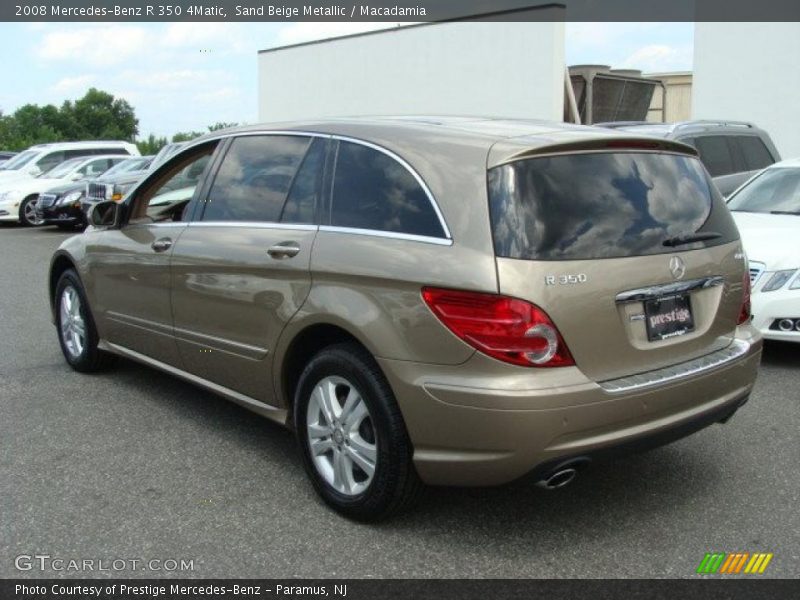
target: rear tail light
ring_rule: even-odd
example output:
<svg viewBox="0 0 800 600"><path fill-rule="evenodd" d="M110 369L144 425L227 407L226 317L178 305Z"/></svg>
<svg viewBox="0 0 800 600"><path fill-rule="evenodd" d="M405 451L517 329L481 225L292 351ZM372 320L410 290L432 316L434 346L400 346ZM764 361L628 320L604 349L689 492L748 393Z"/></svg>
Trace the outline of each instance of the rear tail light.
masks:
<svg viewBox="0 0 800 600"><path fill-rule="evenodd" d="M544 311L531 303L500 295L425 287L422 291L422 297L435 315L457 336L481 352L504 362L527 367L558 367L575 365L574 360L556 327Z"/></svg>
<svg viewBox="0 0 800 600"><path fill-rule="evenodd" d="M742 301L740 311L737 322L737 325L741 325L748 322L751 316L751 288L750 275L749 271L745 270L742 283L743 293Z"/></svg>

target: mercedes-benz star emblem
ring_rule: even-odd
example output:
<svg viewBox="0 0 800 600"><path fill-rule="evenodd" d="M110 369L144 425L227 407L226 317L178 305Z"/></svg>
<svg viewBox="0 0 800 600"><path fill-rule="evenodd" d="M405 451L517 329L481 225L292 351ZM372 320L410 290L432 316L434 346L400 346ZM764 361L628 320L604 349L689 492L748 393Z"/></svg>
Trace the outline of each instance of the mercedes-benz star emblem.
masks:
<svg viewBox="0 0 800 600"><path fill-rule="evenodd" d="M669 268L671 273L676 280L682 279L684 276L686 271L686 267L684 262L681 258L677 256L673 256L669 262Z"/></svg>

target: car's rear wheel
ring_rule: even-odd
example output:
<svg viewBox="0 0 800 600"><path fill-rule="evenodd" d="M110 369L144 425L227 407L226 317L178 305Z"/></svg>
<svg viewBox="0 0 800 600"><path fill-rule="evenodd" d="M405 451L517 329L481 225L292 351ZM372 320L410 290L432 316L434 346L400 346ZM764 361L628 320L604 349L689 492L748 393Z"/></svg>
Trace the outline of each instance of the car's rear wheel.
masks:
<svg viewBox="0 0 800 600"><path fill-rule="evenodd" d="M412 463L412 448L401 414L389 385L373 358L360 346L353 344L337 344L321 351L308 364L300 377L294 404L294 416L297 436L305 467L317 491L330 506L348 517L368 521L384 518L406 507L418 494L421 484Z"/></svg>
<svg viewBox="0 0 800 600"><path fill-rule="evenodd" d="M21 224L28 226L40 226L45 222L36 213L36 204L39 196L30 196L24 199L20 206L19 216Z"/></svg>
<svg viewBox="0 0 800 600"><path fill-rule="evenodd" d="M94 372L107 367L114 361L114 357L98 348L98 335L81 282L76 272L70 269L65 271L58 280L55 296L55 311L56 323L60 345L65 358L73 369L83 372Z"/></svg>

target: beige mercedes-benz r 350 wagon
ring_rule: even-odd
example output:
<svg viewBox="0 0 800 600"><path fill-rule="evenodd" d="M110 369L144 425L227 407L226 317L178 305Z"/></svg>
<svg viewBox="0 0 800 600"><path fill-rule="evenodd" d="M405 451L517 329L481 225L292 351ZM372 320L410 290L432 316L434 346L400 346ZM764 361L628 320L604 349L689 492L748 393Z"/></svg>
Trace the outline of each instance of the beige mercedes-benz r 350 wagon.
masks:
<svg viewBox="0 0 800 600"><path fill-rule="evenodd" d="M65 359L78 371L93 371L117 354L180 376L294 429L309 477L325 501L347 516L363 519L381 518L406 505L423 483L466 486L500 484L527 474L546 488L562 487L591 461L662 444L728 418L749 398L761 353L761 341L749 322L749 280L739 235L728 211L692 148L673 141L560 124L492 119L411 117L332 120L232 129L197 139L138 184L121 203L103 202L92 209L90 230L65 241L53 256L49 286L55 324Z"/></svg>

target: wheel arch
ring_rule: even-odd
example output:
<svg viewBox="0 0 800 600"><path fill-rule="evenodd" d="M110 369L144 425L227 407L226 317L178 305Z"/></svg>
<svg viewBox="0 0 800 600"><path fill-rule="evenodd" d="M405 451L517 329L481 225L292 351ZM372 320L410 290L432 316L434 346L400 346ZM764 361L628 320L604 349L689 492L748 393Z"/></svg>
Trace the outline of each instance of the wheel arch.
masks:
<svg viewBox="0 0 800 600"><path fill-rule="evenodd" d="M51 315L54 320L55 316L55 295L56 287L60 278L66 270L73 269L77 274L78 270L74 261L66 252L57 251L52 260L48 277L48 293L51 311Z"/></svg>
<svg viewBox="0 0 800 600"><path fill-rule="evenodd" d="M356 344L374 356L366 344L355 335L342 326L328 322L317 322L306 326L296 333L286 345L286 350L281 353L282 359L279 364L275 365L278 375L275 379L277 397L283 399L288 409L288 425L292 426L292 408L294 404L294 397L299 379L305 366L314 355L329 346L342 343L352 343Z"/></svg>

